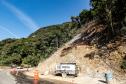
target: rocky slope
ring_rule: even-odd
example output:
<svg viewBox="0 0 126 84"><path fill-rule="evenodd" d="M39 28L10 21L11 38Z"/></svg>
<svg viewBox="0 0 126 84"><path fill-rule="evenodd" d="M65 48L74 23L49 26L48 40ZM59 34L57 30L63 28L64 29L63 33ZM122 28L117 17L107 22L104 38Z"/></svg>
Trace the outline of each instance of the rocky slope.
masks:
<svg viewBox="0 0 126 84"><path fill-rule="evenodd" d="M41 74L52 74L54 73L56 64L63 63L76 63L79 67L79 77L86 76L92 77L95 78L104 78L104 74L108 71L112 71L114 79L118 80L120 83L118 84L122 84L125 83L125 78L123 70L120 67L121 62L125 55L126 51L126 47L125 38L120 36L115 38L111 41L105 45L103 45L99 47L95 43L89 44L82 38L88 37L86 36L90 37L92 35L90 34L85 36L83 35L85 31L87 32L88 30L91 31L95 31L94 34L96 31L99 32L103 30L94 30L96 27L101 27L101 29L103 28L102 27L100 24L95 24L95 22L92 26L90 25L84 26L87 27L86 29L82 28L84 29L81 34L79 34L69 42L64 45L64 46L60 48L53 54L47 59L43 62L38 65L38 68ZM92 39L90 42L93 41ZM93 29L91 30L89 30L89 29ZM98 45L100 45L99 43Z"/></svg>

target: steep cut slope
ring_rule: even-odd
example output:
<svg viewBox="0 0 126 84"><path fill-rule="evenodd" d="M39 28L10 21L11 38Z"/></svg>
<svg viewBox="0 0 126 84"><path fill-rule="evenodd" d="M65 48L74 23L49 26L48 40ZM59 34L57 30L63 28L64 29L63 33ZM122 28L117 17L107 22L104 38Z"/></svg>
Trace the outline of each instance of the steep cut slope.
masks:
<svg viewBox="0 0 126 84"><path fill-rule="evenodd" d="M66 43L65 46L64 46L57 51L53 54L51 55L53 56L51 56L41 64L40 62L39 66L43 66L43 71L45 68L45 71L53 72L55 68L55 65L59 63L67 63L65 62L70 63L77 63L77 65L79 65L81 69L82 73L85 69L84 65L85 66L89 66L87 65L91 63L88 61L89 59L85 57L86 55L97 51L99 50L93 46L85 45L81 45L78 43L79 44L75 43L77 44L74 43L79 40L79 42L82 34L78 34L77 36L73 38L70 42ZM85 29L90 28L91 28L95 26L96 25L95 22L93 22L89 24L94 24L91 26L92 25L88 26L86 26L87 28ZM74 44L76 45L73 45Z"/></svg>
<svg viewBox="0 0 126 84"><path fill-rule="evenodd" d="M79 77L86 76L92 77L95 78L104 78L104 74L108 71L112 71L114 76L114 79L116 79L116 83L118 79L124 82L125 76L124 77L123 72L120 68L120 66L121 62L125 55L126 49L125 47L126 45L124 37L117 37L108 43L106 43L106 45L98 47L99 44L92 43L93 39L96 38L94 39L98 38L96 34L99 33L105 30L101 30L104 29L102 25L95 22L91 22L92 25L88 25L84 27L87 27L82 29L84 29L81 34L79 34L69 42L65 44L66 45L59 49L47 59L43 62L38 65L38 68L41 74L54 74L56 64L63 63L76 63L79 67ZM88 37L89 38L93 35L93 36L96 35L92 40L92 37L89 43L87 42L89 41L82 39ZM92 32L92 31L96 31L94 33L90 34L84 35L84 32L88 33L88 30ZM100 30L94 30L96 29L102 29ZM120 84L122 83L117 83Z"/></svg>

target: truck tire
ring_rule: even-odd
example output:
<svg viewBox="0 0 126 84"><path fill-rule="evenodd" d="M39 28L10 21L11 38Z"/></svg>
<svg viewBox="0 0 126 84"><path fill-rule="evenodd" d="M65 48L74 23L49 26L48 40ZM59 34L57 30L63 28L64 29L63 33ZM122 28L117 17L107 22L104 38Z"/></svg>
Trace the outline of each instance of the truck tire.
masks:
<svg viewBox="0 0 126 84"><path fill-rule="evenodd" d="M67 77L67 74L66 73L62 73L62 77L65 78Z"/></svg>
<svg viewBox="0 0 126 84"><path fill-rule="evenodd" d="M79 75L76 74L73 76L77 77Z"/></svg>

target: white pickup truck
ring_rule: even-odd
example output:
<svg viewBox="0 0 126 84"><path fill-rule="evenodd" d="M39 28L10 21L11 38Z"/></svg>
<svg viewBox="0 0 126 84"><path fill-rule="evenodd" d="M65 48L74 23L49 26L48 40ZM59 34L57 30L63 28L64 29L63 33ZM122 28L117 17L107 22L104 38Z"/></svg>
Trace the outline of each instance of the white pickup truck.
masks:
<svg viewBox="0 0 126 84"><path fill-rule="evenodd" d="M57 65L56 66L55 75L60 74L63 76L61 77L66 77L68 75L78 76L77 75L79 71L79 69L76 64L77 63L61 63Z"/></svg>

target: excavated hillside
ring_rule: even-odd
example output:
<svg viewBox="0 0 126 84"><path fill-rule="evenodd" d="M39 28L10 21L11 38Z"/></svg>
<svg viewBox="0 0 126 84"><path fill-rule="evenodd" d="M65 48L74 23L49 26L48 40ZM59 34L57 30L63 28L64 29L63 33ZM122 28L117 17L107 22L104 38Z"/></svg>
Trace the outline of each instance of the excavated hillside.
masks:
<svg viewBox="0 0 126 84"><path fill-rule="evenodd" d="M103 42L105 41L103 40L107 38L105 38L101 37L103 32L105 31L105 27L104 26L93 21L84 26L86 28L83 28L82 32L76 36L70 41L60 48L53 54L47 59L44 62L40 63L39 62L38 69L39 69L41 74L53 74L55 70L55 66L60 63L76 63L79 67L79 77L83 75L87 75L93 77L99 77L103 78L104 77L104 73L110 70L112 71L115 79L122 82L123 79L123 83L118 83L120 84L124 84L126 83L125 80L124 72L120 67L122 60L125 57L126 53L126 40L125 36L117 36L111 40L107 42ZM102 40L101 42L99 44L99 40Z"/></svg>

